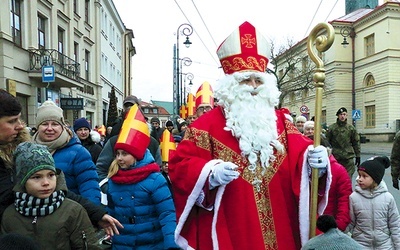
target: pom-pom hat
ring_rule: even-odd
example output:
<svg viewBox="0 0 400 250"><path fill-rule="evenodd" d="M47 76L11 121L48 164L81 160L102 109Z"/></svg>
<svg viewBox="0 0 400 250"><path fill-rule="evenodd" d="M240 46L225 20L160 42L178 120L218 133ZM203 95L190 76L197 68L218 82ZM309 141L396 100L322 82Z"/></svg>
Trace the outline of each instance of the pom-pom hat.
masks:
<svg viewBox="0 0 400 250"><path fill-rule="evenodd" d="M143 115L135 103L130 109L124 121L119 135L116 143L113 150L121 149L131 154L138 160L143 159L145 153L148 146L150 142L150 135L148 126Z"/></svg>
<svg viewBox="0 0 400 250"><path fill-rule="evenodd" d="M266 72L270 50L270 46L268 42L256 29L253 25L246 21L242 24L224 40L217 50L217 54L220 60L223 70L227 74L232 74L236 72L247 71Z"/></svg>
<svg viewBox="0 0 400 250"><path fill-rule="evenodd" d="M163 162L169 162L176 150L176 145L173 137L171 133L166 129L162 134L161 141L160 139L160 144L161 158Z"/></svg>
<svg viewBox="0 0 400 250"><path fill-rule="evenodd" d="M385 173L385 169L389 167L390 165L390 161L388 157L384 156L378 156L380 157L375 157L371 159L369 159L363 162L358 168L359 171L363 171L370 175L373 180L379 185Z"/></svg>
<svg viewBox="0 0 400 250"><path fill-rule="evenodd" d="M213 109L214 105L214 95L212 87L209 82L206 81L201 84L196 93L195 101L196 105L196 111L199 107L204 106L211 106Z"/></svg>

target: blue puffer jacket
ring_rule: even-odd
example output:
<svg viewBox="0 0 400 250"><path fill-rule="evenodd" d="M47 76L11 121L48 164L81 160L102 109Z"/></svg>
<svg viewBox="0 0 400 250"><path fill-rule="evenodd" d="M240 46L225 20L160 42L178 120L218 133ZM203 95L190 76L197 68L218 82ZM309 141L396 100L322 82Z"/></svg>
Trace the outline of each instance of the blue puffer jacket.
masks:
<svg viewBox="0 0 400 250"><path fill-rule="evenodd" d="M56 150L53 156L56 167L60 169L64 172L68 190L80 195L81 195L96 204L100 204L100 189L98 181L98 177L95 165L92 160L90 153L82 146L77 137L73 136L65 147Z"/></svg>
<svg viewBox="0 0 400 250"><path fill-rule="evenodd" d="M131 171L135 177L142 176L141 180L135 179L135 181L128 177L124 178L125 183L121 183L112 177L109 181L108 190L108 208L109 214L117 219L123 224L124 228L119 230L120 235L114 235L112 239L113 249L132 249L141 250L178 248L174 241L174 233L176 226L176 217L174 204L166 181L157 168L159 169L148 149L144 159L126 171L121 169L119 171L120 176L125 177Z"/></svg>

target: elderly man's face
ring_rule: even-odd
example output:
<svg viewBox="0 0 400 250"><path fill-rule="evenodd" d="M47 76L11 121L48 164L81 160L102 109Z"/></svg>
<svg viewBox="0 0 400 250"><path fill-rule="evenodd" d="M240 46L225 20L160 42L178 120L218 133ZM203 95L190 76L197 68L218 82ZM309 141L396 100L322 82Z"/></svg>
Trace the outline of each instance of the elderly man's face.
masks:
<svg viewBox="0 0 400 250"><path fill-rule="evenodd" d="M199 117L205 113L211 110L213 108L209 105L205 105L203 106L199 106L201 107L197 108L196 113L197 117Z"/></svg>
<svg viewBox="0 0 400 250"><path fill-rule="evenodd" d="M239 83L240 84L244 84L254 87L252 88L257 88L259 86L263 84L263 82L261 78L259 76L252 74L253 75L248 75L250 76L246 78Z"/></svg>

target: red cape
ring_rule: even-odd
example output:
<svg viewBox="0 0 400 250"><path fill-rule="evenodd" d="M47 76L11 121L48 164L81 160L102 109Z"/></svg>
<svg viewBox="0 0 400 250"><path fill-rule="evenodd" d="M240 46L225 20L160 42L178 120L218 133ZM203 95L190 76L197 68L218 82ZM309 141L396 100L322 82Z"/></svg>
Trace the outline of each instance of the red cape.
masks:
<svg viewBox="0 0 400 250"><path fill-rule="evenodd" d="M173 187L178 224L175 234L176 242L185 249L300 249L301 245L299 223L299 203L301 180L304 175L302 169L305 150L312 141L300 134L293 124L285 117L285 113L280 110L276 110L279 141L284 145L285 153L275 153L276 159L273 164L269 166L266 174L262 176L262 181L260 193L252 184L253 176L247 168L249 164L248 160L242 156L237 139L229 132L224 130L226 121L221 108L215 108L192 123L187 130L184 138L178 146L176 153L169 163L169 173ZM208 191L208 176L212 167L215 163L215 159L232 162L239 166L240 177L227 185ZM196 200L203 191L205 195L203 204L211 205L209 211L194 204ZM309 180L305 180L307 188Z"/></svg>

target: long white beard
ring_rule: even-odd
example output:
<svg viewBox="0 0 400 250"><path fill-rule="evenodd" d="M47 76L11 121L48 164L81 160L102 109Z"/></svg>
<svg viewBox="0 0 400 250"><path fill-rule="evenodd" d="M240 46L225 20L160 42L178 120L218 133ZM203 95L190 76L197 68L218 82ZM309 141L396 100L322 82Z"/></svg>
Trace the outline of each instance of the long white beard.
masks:
<svg viewBox="0 0 400 250"><path fill-rule="evenodd" d="M260 160L263 174L270 163L276 159L273 153L274 148L280 151L284 150L282 144L278 141L278 137L276 121L275 107L279 102L279 97L280 93L276 86L276 80L264 73L235 73L226 77L220 82L220 86L215 92L215 97L219 100L218 104L224 107L225 115L227 120L225 130L230 131L238 139L240 148L243 155L247 157L250 163L249 170L255 171L257 161ZM245 84L239 85L240 80L248 78L249 74L255 74L263 79L264 84L255 89Z"/></svg>

